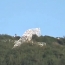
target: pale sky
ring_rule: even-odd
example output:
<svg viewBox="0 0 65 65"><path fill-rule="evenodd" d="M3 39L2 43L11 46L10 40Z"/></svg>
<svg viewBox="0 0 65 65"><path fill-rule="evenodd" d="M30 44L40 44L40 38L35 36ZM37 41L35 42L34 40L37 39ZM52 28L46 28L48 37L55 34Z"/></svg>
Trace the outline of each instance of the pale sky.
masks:
<svg viewBox="0 0 65 65"><path fill-rule="evenodd" d="M65 0L0 0L0 34L5 34L14 35L16 34L22 36L22 35L27 29L34 28L38 28L38 26L41 30L42 35L47 35L57 37L61 37L65 36Z"/></svg>

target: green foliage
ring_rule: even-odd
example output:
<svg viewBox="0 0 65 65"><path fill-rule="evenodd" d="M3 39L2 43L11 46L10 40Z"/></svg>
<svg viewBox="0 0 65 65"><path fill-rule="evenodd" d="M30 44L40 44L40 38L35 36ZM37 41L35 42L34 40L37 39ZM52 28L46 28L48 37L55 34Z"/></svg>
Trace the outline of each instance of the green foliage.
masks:
<svg viewBox="0 0 65 65"><path fill-rule="evenodd" d="M35 44L36 42L32 45L32 44L28 42L29 43L25 43L23 44L19 47L12 49L12 48L14 44L15 43L13 43L15 39L11 36L7 35L0 35L0 65L65 65L65 44L64 46L65 39L63 38L59 39L63 41L62 42L61 45L59 41L58 43L59 40L53 37L49 36L44 36L36 37L38 36L33 36L32 40L39 42L46 42L46 46L40 47L39 45Z"/></svg>

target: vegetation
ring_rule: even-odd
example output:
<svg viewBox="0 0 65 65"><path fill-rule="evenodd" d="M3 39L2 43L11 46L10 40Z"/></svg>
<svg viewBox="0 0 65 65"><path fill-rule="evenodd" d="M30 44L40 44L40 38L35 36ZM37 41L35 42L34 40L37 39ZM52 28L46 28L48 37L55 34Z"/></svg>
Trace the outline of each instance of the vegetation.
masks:
<svg viewBox="0 0 65 65"><path fill-rule="evenodd" d="M29 42L30 43L25 43L23 44L19 47L12 49L14 44L14 41L17 40L17 39L12 36L8 35L4 34L6 35L0 35L0 65L65 65L65 38L61 38L59 39L49 36L43 36L37 37L35 34L32 38L32 40L36 41L37 42L45 42L46 44L46 46L40 47L40 46L35 44L33 45Z"/></svg>

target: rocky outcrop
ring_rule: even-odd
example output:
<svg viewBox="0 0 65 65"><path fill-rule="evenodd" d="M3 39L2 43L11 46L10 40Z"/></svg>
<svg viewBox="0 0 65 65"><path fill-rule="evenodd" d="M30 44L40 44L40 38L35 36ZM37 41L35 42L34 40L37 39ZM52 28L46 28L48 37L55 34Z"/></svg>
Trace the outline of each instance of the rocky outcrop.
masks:
<svg viewBox="0 0 65 65"><path fill-rule="evenodd" d="M19 46L25 42L30 41L31 41L33 35L37 35L39 37L41 35L40 30L40 28L32 28L34 29L29 29L26 31L25 32L19 40L14 42L15 43L13 48L17 47L18 46Z"/></svg>

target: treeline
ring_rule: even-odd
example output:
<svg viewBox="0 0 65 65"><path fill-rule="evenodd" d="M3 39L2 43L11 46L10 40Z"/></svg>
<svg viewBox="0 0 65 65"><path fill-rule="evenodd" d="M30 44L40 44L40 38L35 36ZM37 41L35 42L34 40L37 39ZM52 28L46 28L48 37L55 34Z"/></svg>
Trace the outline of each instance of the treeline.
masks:
<svg viewBox="0 0 65 65"><path fill-rule="evenodd" d="M15 38L9 35L0 35L0 61L0 65L65 65L65 38L61 38L59 39L49 36L42 36L38 37L34 35L32 38L33 41L38 42L45 42L46 44L46 46L40 47L40 46L36 44L32 45L30 42L22 44L21 46L13 49L12 48L14 44L14 42L15 40L19 40L18 39L14 39ZM2 41L1 40L5 40L8 39L6 40L10 39L11 41L4 41L6 42ZM14 41L12 42L13 39Z"/></svg>

